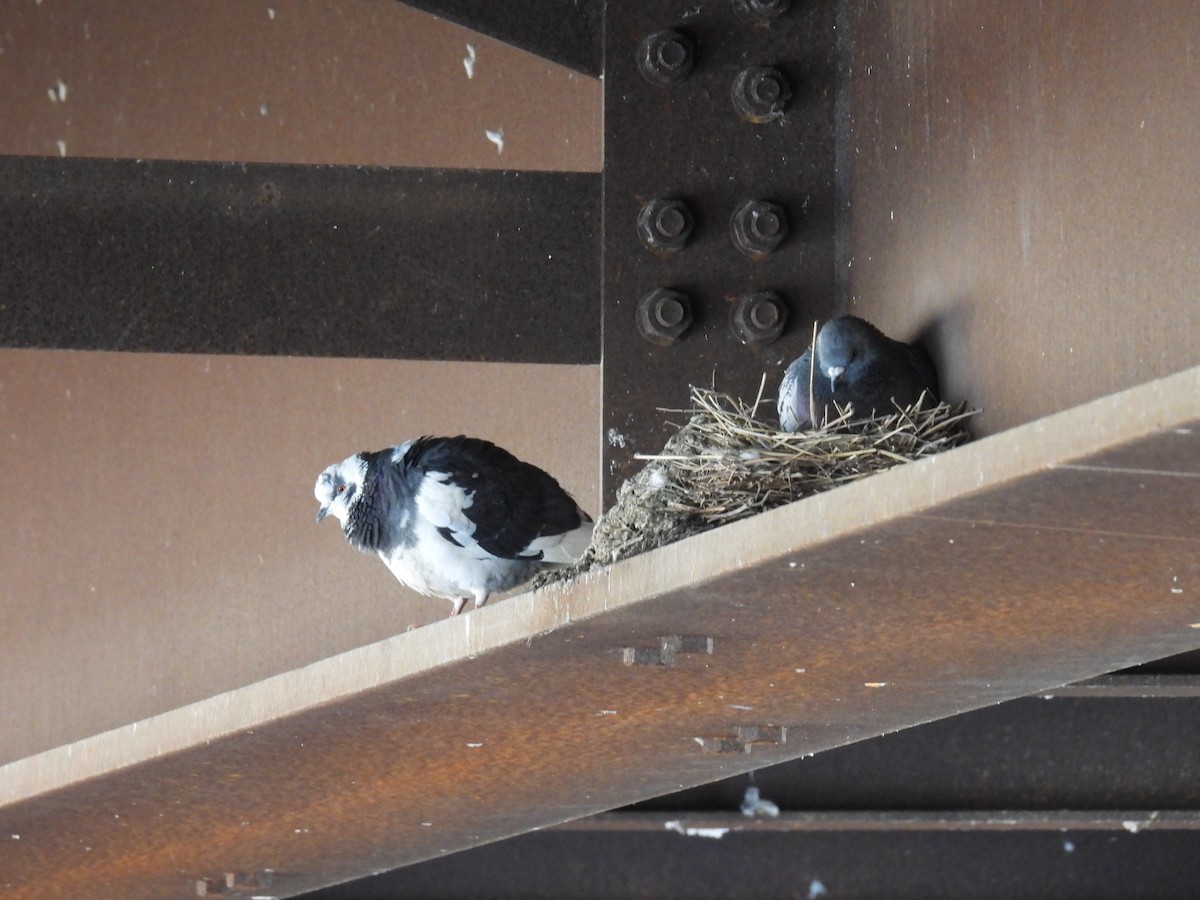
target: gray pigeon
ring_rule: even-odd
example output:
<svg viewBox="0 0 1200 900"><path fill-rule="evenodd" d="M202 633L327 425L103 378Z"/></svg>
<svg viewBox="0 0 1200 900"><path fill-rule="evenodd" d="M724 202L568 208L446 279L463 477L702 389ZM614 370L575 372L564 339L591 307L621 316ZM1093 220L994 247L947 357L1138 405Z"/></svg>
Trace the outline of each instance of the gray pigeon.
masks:
<svg viewBox="0 0 1200 900"><path fill-rule="evenodd" d="M593 521L549 474L485 440L459 437L424 437L376 452L360 452L326 469L317 479L313 492L320 505L317 522L330 513L340 522L347 541L359 550L377 553L400 582L422 594L452 600L452 616L459 614L468 598L481 607L492 593L508 590L530 579L543 567L576 562L590 543Z"/></svg>
<svg viewBox="0 0 1200 900"><path fill-rule="evenodd" d="M884 414L913 405L924 391L932 402L937 402L938 380L931 360L920 348L889 338L865 320L852 316L843 316L827 322L819 331L815 344L789 366L784 375L777 400L781 428L790 433L812 425L814 417L809 407L810 382L818 423L838 416L835 406L843 408L852 405L857 416L864 417L873 413Z"/></svg>

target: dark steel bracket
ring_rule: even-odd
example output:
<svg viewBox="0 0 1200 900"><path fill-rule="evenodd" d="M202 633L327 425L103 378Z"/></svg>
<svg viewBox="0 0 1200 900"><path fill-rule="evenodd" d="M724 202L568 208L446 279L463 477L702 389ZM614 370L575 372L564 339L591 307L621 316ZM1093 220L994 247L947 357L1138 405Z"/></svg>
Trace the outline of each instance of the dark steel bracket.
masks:
<svg viewBox="0 0 1200 900"><path fill-rule="evenodd" d="M835 300L834 242L835 186L834 106L837 87L835 4L716 0L687 4L633 0L609 0L605 26L605 123L603 310L605 464L603 474L607 503L618 485L641 467L633 454L658 451L669 433L664 423L681 418L659 410L686 406L689 383L754 397L765 373L770 397L787 362L804 351L813 321L830 315Z"/></svg>

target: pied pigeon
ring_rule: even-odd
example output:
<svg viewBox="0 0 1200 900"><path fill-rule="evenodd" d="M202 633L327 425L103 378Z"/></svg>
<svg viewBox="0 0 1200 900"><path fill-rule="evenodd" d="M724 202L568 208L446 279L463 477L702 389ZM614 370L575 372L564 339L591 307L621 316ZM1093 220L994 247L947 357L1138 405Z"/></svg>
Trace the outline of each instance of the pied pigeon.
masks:
<svg viewBox="0 0 1200 900"><path fill-rule="evenodd" d="M809 426L815 421L809 406L810 382L817 423L838 416L835 406L843 408L851 404L857 417L890 413L897 407L906 408L914 404L924 391L929 399L937 403L938 383L936 372L927 354L918 347L889 338L868 322L855 316L842 316L826 323L819 331L815 344L789 366L784 375L776 402L782 430L792 432Z"/></svg>
<svg viewBox="0 0 1200 900"><path fill-rule="evenodd" d="M423 437L375 452L360 452L326 469L317 479L313 493L320 505L317 522L330 513L340 522L348 543L362 551L377 553L399 581L419 593L453 601L451 616L458 615L469 597L478 608L494 593L514 588L533 577L542 567L575 563L590 543L593 521L549 474L488 441L459 435L455 437Z"/></svg>

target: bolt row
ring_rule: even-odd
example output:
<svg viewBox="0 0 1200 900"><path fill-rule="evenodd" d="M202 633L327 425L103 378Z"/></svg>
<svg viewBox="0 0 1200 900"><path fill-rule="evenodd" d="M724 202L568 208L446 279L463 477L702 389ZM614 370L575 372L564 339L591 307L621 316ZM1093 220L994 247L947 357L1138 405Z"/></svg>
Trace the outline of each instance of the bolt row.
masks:
<svg viewBox="0 0 1200 900"><path fill-rule="evenodd" d="M739 118L757 125L771 122L782 116L793 92L780 70L770 66L749 66L736 73L730 88L730 99ZM774 251L788 235L788 222L784 208L767 200L751 199L738 205L728 220L731 243L747 256L758 261ZM696 64L696 45L688 36L671 28L648 35L638 46L636 61L642 77L652 85L671 86L688 78ZM691 299L681 291L660 287L640 298L636 315L640 333L646 340L664 347L683 338L693 323ZM637 232L646 248L661 254L673 254L686 247L696 220L683 199L652 199L641 207L637 217ZM788 306L776 293L764 291L739 295L730 307L729 325L734 335L744 344L768 345L781 335L788 316ZM765 24L786 12L791 0L732 0L736 13L758 24Z"/></svg>
<svg viewBox="0 0 1200 900"><path fill-rule="evenodd" d="M680 291L659 286L642 297L637 306L636 317L639 330L645 339L660 346L668 346L680 340L694 323L690 296ZM738 295L730 308L729 323L732 333L744 344L765 345L779 339L788 318L788 306L775 292L759 291Z"/></svg>
<svg viewBox="0 0 1200 900"><path fill-rule="evenodd" d="M786 212L780 205L767 201L754 199L739 204L730 217L729 234L734 245L742 252L753 259L761 259L776 249L787 236L789 230ZM652 199L641 207L637 219L637 231L642 242L648 249L665 254L677 252L685 247L694 227L695 219L686 203L679 199Z"/></svg>

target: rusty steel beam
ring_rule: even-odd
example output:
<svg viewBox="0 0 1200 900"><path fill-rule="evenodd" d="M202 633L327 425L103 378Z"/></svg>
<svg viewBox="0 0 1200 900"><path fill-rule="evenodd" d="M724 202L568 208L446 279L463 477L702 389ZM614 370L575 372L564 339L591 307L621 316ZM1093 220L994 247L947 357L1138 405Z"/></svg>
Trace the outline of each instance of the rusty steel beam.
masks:
<svg viewBox="0 0 1200 900"><path fill-rule="evenodd" d="M181 899L237 873L271 873L269 896L283 897L593 814L654 796L1200 647L1200 369L1193 369L614 565L565 588L527 594L0 768L0 885L8 897L49 899L97 894ZM659 647L658 662L638 665L638 647Z"/></svg>

